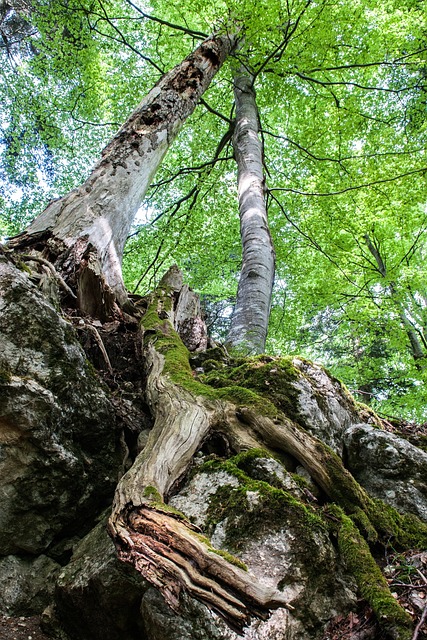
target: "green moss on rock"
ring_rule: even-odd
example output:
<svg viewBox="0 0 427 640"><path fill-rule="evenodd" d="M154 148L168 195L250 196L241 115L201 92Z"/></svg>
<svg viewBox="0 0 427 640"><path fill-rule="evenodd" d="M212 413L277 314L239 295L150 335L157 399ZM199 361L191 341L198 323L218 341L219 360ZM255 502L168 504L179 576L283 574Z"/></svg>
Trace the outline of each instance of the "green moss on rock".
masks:
<svg viewBox="0 0 427 640"><path fill-rule="evenodd" d="M209 551L218 555L225 559L228 562L236 566L245 571L249 571L247 565L241 560L227 551L225 551L211 547Z"/></svg>
<svg viewBox="0 0 427 640"><path fill-rule="evenodd" d="M348 569L354 577L358 586L361 595L371 606L379 623L385 631L397 640L409 640L412 636L411 630L412 620L410 616L399 604L391 593L387 582L375 561L366 542L351 519L337 506L329 506L328 511L336 520L335 528L338 539L338 545L340 553Z"/></svg>
<svg viewBox="0 0 427 640"><path fill-rule="evenodd" d="M232 389L243 388L252 392L261 398L265 406L264 414L273 417L281 412L291 418L297 418L297 401L299 392L291 383L299 379L302 374L294 367L291 357L274 357L262 355L245 359L232 360L229 367L213 370L201 377L206 384L217 389Z"/></svg>
<svg viewBox="0 0 427 640"><path fill-rule="evenodd" d="M0 369L0 384L8 384L11 380L11 372L8 370L4 368L2 369Z"/></svg>
<svg viewBox="0 0 427 640"><path fill-rule="evenodd" d="M218 488L215 494L211 496L208 511L208 527L211 529L220 522L226 520L226 545L233 549L239 549L243 541L255 537L264 532L269 532L282 527L291 521L294 529L298 530L300 543L308 545L312 544L312 531L318 529L326 530L322 518L313 507L306 505L285 490L272 486L266 482L252 479L239 467L244 465L254 456L266 458L264 450L260 450L256 453L240 455L225 461L213 460L203 464L200 470L205 472L223 470L237 478L239 482L238 486L225 485Z"/></svg>

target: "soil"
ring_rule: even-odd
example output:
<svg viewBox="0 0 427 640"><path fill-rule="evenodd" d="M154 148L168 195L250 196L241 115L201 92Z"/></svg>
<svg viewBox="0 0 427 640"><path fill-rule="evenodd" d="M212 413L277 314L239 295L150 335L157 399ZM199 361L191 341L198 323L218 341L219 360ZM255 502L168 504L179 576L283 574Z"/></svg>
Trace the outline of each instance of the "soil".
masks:
<svg viewBox="0 0 427 640"><path fill-rule="evenodd" d="M40 629L40 616L24 617L10 617L2 615L4 616L0 616L0 640L52 640Z"/></svg>

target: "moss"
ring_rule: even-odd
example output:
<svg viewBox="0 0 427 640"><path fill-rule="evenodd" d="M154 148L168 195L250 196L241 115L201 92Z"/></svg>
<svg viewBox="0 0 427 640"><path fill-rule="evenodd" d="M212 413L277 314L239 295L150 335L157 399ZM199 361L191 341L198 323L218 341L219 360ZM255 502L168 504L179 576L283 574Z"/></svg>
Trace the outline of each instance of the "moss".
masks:
<svg viewBox="0 0 427 640"><path fill-rule="evenodd" d="M290 474L295 483L302 489L308 488L310 486L308 480L302 476L296 473L292 473Z"/></svg>
<svg viewBox="0 0 427 640"><path fill-rule="evenodd" d="M144 488L143 493L143 497L146 498L151 501L163 503L163 499L160 493L155 487L149 485Z"/></svg>
<svg viewBox="0 0 427 640"><path fill-rule="evenodd" d="M200 395L214 399L215 395L211 390L201 383L194 379L192 370L189 363L189 352L168 320L159 318L159 313L164 309L168 299L168 293L163 291L160 300L157 299L149 305L145 314L142 319L141 323L144 330L144 342L154 341L156 350L164 356L165 360L163 372L168 375L174 383L186 389L195 395Z"/></svg>
<svg viewBox="0 0 427 640"><path fill-rule="evenodd" d="M6 384L10 382L12 377L11 374L10 370L3 368L4 369L0 369L0 384Z"/></svg>
<svg viewBox="0 0 427 640"><path fill-rule="evenodd" d="M217 398L228 400L237 405L250 407L261 414L272 418L276 418L279 412L275 406L268 400L256 393L244 387L234 385L217 390L216 395Z"/></svg>
<svg viewBox="0 0 427 640"><path fill-rule="evenodd" d="M22 271L28 273L26 274L32 275L32 271L28 264L22 260L17 260L16 264L15 262L17 268Z"/></svg>
<svg viewBox="0 0 427 640"><path fill-rule="evenodd" d="M225 543L232 549L239 549L244 540L251 539L263 532L270 532L275 529L279 529L291 521L294 528L298 530L300 543L309 547L312 543L312 533L314 529L325 529L322 517L316 513L313 507L305 505L285 490L271 486L266 482L250 478L238 465L243 465L250 460L249 452L226 461L210 461L201 466L200 470L205 472L223 470L237 478L239 482L239 486L226 485L219 487L215 494L210 497L208 512L208 527L212 528L218 523L227 519ZM248 492L257 494L258 499L257 503L248 504ZM258 453L265 457L265 452L259 449Z"/></svg>
<svg viewBox="0 0 427 640"><path fill-rule="evenodd" d="M165 503L161 494L155 487L149 485L144 488L143 493L143 497L147 499L152 507L157 510L171 515L176 517L181 520L188 522L188 518L184 513Z"/></svg>
<svg viewBox="0 0 427 640"><path fill-rule="evenodd" d="M392 541L403 548L418 548L422 549L427 548L427 524L418 519L415 515L410 514L402 515L391 506L378 499L370 499L367 507L366 512L370 520L377 531L382 533L383 537Z"/></svg>
<svg viewBox="0 0 427 640"><path fill-rule="evenodd" d="M301 377L300 373L294 366L291 358L282 358L263 355L245 359L232 360L229 367L220 370L216 369L201 377L204 383L218 389L225 388L244 388L249 390L268 401L267 410L269 415L276 415L280 411L293 419L297 414L297 400L299 392L290 384Z"/></svg>
<svg viewBox="0 0 427 640"><path fill-rule="evenodd" d="M317 446L319 447L325 467L331 480L329 491L331 499L345 509L347 512L354 513L356 509L365 509L369 500L367 495L354 478L344 467L341 460L337 454L325 444L319 442Z"/></svg>
<svg viewBox="0 0 427 640"><path fill-rule="evenodd" d="M208 359L203 362L203 367L206 372L208 372L214 370L222 369L226 366L225 363L217 361L212 359Z"/></svg>
<svg viewBox="0 0 427 640"><path fill-rule="evenodd" d="M221 550L210 547L209 551L218 555L225 559L228 562L236 566L245 571L249 571L247 565L241 560L235 556L226 551Z"/></svg>
<svg viewBox="0 0 427 640"><path fill-rule="evenodd" d="M358 508L351 514L351 518L360 531L363 531L366 535L367 540L370 542L376 542L378 539L378 534L376 530L370 521L366 513L362 509Z"/></svg>
<svg viewBox="0 0 427 640"><path fill-rule="evenodd" d="M358 412L362 413L364 423L369 421L370 426L377 428L383 429L382 422L381 418L378 415L372 408L365 404L360 402L356 401L352 397L352 400ZM351 398L351 395L349 391L348 393Z"/></svg>
<svg viewBox="0 0 427 640"><path fill-rule="evenodd" d="M195 378L189 362L190 354L169 321L160 317L165 310L165 306L170 294L162 289L153 302L149 305L141 323L144 330L144 339L145 343L152 341L155 345L156 350L164 356L165 360L163 372L168 375L173 382L195 395L199 395L212 400L220 399L227 400L236 404L252 407L256 411L264 415L275 417L278 412L273 404L252 390L236 384L229 384L220 385L221 388L215 388L207 383L207 376L202 376L198 379Z"/></svg>
<svg viewBox="0 0 427 640"><path fill-rule="evenodd" d="M387 582L374 560L366 542L351 519L337 506L329 506L328 511L336 520L336 532L338 539L338 545L340 553L348 569L355 579L361 595L369 604L373 610L379 623L385 631L392 633L392 637L401 640L408 640L412 637L411 630L412 621L410 615L403 609L392 595Z"/></svg>
<svg viewBox="0 0 427 640"><path fill-rule="evenodd" d="M352 515L354 520L366 534L368 539L373 541L379 537L387 543L390 538L395 543L405 548L427 548L427 525L413 515L401 515L397 510L378 499L371 498L360 486L350 473L344 468L341 461L336 454L325 445L318 443L323 452L324 463L331 479L330 495L331 499L342 507L347 513Z"/></svg>
<svg viewBox="0 0 427 640"><path fill-rule="evenodd" d="M258 459L263 459L270 458L275 459L273 455L266 450L261 448L253 448L242 452L232 458L232 463L239 468L243 470L248 467L249 464Z"/></svg>

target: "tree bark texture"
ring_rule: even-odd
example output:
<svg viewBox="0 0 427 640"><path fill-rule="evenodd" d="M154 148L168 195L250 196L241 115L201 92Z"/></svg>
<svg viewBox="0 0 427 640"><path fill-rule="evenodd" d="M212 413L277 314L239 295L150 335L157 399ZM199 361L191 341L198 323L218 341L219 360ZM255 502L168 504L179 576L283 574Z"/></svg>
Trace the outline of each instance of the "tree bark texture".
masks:
<svg viewBox="0 0 427 640"><path fill-rule="evenodd" d="M205 41L182 62L164 76L160 80L139 105L104 150L101 159L83 184L65 196L52 202L24 233L9 241L12 248L31 247L42 250L44 254L77 292L79 308L92 315L102 315L102 308L111 307L114 298L121 304L126 303L127 297L122 278L121 265L124 246L133 220L154 175L167 151L187 117L194 111L199 99L234 46L234 39L229 36L213 36Z"/></svg>
<svg viewBox="0 0 427 640"><path fill-rule="evenodd" d="M239 281L236 301L227 342L232 347L237 347L247 354L261 353L265 350L275 266L275 255L269 230L264 192L265 180L263 168L263 147L259 135L259 119L252 75L242 67L234 78L234 90L236 110L236 121L233 142L235 157L238 168L238 189L240 224L242 248L242 266Z"/></svg>
<svg viewBox="0 0 427 640"><path fill-rule="evenodd" d="M251 615L264 616L269 609L288 606L281 591L258 584L247 572L213 552L208 540L198 534L198 530L181 514L172 512L164 502L173 486L185 475L195 454L214 427L223 420L224 405L193 394L171 381L170 376L164 374L165 359L157 345L159 335L150 328L146 332L145 355L148 374L146 399L156 420L146 446L118 484L109 527L120 557L124 561L133 564L142 575L161 591L171 608L178 610L180 593L183 589L224 617L232 628L240 629L248 622ZM161 304L155 303L157 319L156 327L171 343L167 350L173 349L172 341L180 340L173 327L173 321L176 327L181 316L182 302L177 290L176 272L172 272L172 281L166 278L162 282ZM188 287L182 287L182 294L188 307ZM173 306L168 305L172 297L175 301Z"/></svg>

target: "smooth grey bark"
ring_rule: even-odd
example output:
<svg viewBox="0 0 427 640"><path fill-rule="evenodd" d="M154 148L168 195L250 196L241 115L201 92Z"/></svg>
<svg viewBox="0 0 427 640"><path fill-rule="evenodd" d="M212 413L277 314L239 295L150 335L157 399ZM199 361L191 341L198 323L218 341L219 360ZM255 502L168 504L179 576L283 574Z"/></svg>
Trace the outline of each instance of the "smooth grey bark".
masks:
<svg viewBox="0 0 427 640"><path fill-rule="evenodd" d="M265 180L263 169L263 146L259 136L259 119L252 75L241 66L234 79L234 89L236 112L236 120L233 141L234 151L238 169L238 189L240 224L242 248L242 265L235 306L226 343L231 347L236 347L248 354L255 354L264 352L267 333L275 266L275 255L269 230L264 192Z"/></svg>
<svg viewBox="0 0 427 640"><path fill-rule="evenodd" d="M131 115L102 153L102 157L83 184L58 200L52 201L41 215L20 235L10 241L11 248L31 247L43 249L43 257L47 257L77 291L79 308L94 315L101 315L100 307L113 303L114 299L123 305L128 300L122 277L121 266L124 246L133 220L153 177L169 147L177 135L187 117L193 112L201 96L236 43L233 37L226 35L209 37L182 62L162 77Z"/></svg>
<svg viewBox="0 0 427 640"><path fill-rule="evenodd" d="M408 317L405 309L402 303L399 299L395 283L391 281L388 285L393 302L397 309L399 317L407 335L410 344L411 354L416 362L425 357L425 354L415 329ZM368 234L365 234L364 238L369 251L374 258L379 272L383 278L387 278L387 269L383 259L379 250Z"/></svg>

